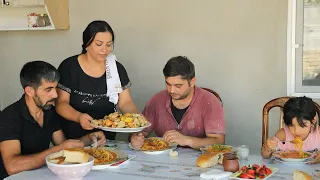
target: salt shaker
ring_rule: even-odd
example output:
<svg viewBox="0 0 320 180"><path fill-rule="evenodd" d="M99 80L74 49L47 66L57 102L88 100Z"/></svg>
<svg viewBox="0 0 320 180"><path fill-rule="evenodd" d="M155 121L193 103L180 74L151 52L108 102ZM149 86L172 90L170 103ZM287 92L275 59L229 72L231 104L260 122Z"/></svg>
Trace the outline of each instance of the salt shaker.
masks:
<svg viewBox="0 0 320 180"><path fill-rule="evenodd" d="M249 148L244 145L240 145L242 146L239 146L235 149L237 149L237 154L240 159L247 159L247 158L249 155Z"/></svg>

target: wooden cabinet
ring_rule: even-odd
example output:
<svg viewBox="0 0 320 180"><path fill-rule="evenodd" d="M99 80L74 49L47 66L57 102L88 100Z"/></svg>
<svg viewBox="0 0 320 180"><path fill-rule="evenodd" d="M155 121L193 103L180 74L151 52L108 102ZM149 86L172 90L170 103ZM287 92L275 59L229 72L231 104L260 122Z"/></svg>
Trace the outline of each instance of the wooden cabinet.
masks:
<svg viewBox="0 0 320 180"><path fill-rule="evenodd" d="M68 0L0 0L0 31L25 30L48 30L65 29L69 29L69 4ZM28 27L28 20L27 15L31 13L39 14L46 14L50 23L50 25L43 27Z"/></svg>

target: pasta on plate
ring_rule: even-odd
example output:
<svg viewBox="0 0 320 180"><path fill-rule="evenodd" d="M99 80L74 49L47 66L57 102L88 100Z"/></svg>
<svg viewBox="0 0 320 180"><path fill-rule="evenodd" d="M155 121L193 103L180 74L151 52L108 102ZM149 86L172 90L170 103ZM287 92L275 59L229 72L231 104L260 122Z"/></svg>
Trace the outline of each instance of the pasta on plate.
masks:
<svg viewBox="0 0 320 180"><path fill-rule="evenodd" d="M141 150L145 151L152 150L164 150L169 148L170 144L166 141L163 140L159 138L147 138L149 139L145 139L142 148L141 146Z"/></svg>
<svg viewBox="0 0 320 180"><path fill-rule="evenodd" d="M103 165L108 164L118 158L116 153L105 148L85 148L84 151L85 152L90 155L94 157L95 158L94 163L94 165Z"/></svg>

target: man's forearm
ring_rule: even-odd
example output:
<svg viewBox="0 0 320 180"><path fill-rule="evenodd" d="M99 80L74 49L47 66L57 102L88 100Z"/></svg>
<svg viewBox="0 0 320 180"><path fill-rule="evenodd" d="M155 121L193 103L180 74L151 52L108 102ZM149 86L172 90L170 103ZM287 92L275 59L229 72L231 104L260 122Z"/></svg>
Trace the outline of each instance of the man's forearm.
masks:
<svg viewBox="0 0 320 180"><path fill-rule="evenodd" d="M218 137L208 137L204 138L192 137L188 137L187 142L187 146L188 146L194 149L198 149L207 145L216 144L224 144L224 138Z"/></svg>
<svg viewBox="0 0 320 180"><path fill-rule="evenodd" d="M26 155L18 155L9 160L11 161L9 162L5 162L5 167L9 175L15 174L23 171L30 170L42 167L45 163L45 158L52 153L58 152L58 151L62 150L62 148L58 146L55 146L51 148L42 152L36 154Z"/></svg>

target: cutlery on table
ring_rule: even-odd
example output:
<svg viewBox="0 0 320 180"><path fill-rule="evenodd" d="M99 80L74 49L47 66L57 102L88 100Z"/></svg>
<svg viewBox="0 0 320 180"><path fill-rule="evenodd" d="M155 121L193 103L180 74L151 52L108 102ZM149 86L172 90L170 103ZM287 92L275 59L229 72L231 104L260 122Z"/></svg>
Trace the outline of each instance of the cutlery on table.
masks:
<svg viewBox="0 0 320 180"><path fill-rule="evenodd" d="M127 159L122 160L118 162L112 164L109 166L118 166L127 161L129 161L133 159L134 158L136 157L134 156L131 157Z"/></svg>

